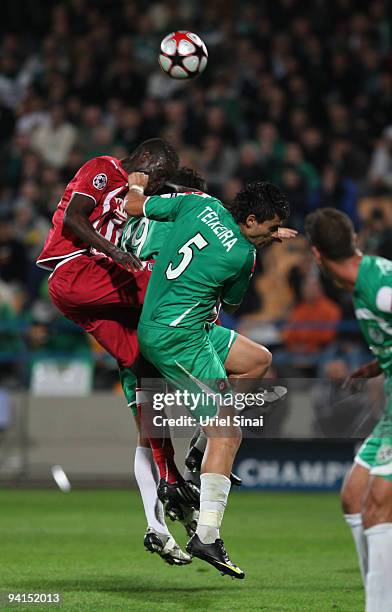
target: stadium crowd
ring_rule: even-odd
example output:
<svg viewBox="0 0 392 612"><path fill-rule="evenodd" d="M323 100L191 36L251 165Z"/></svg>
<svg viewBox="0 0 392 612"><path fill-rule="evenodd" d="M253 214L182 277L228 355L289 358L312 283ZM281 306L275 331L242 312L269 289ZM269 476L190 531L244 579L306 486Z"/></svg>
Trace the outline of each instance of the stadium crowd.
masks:
<svg viewBox="0 0 392 612"><path fill-rule="evenodd" d="M292 203L291 225L301 231L306 213L319 206L335 206L349 214L358 229L360 241L366 251L392 257L392 25L391 5L385 0L316 0L311 3L289 0L270 2L169 0L153 2L118 0L52 2L12 0L6 3L0 45L0 353L8 381L20 380L20 359L15 366L15 356L48 352L97 355L100 385L110 384L116 374L113 363L75 329L53 327L56 316L46 297L46 273L36 267L35 260L49 228L51 218L65 186L85 160L104 153L122 158L146 137L163 136L177 148L183 164L197 168L207 179L210 192L229 202L244 182L260 178L280 184ZM339 364L339 376L359 362L364 349L359 341L348 298L332 289L315 271L305 239L301 237L287 247L271 248L260 257L250 292L235 320L225 320L274 349L277 374L288 375L294 371L313 375L331 372L331 362ZM167 32L185 27L198 33L205 40L210 56L206 72L193 82L171 80L161 72L156 61L160 40Z"/></svg>

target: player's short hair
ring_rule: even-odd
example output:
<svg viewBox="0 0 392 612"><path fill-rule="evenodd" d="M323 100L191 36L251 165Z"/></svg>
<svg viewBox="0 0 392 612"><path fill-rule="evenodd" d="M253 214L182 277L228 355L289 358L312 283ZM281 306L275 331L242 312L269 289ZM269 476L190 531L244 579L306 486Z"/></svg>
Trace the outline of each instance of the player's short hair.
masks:
<svg viewBox="0 0 392 612"><path fill-rule="evenodd" d="M155 195L160 195L175 192L180 193L190 189L191 190L207 192L207 184L204 178L199 173L192 169L184 166L181 166L176 172L161 188L156 191Z"/></svg>
<svg viewBox="0 0 392 612"><path fill-rule="evenodd" d="M159 138L153 138L145 141L138 145L134 151L126 158L122 161L123 167L127 170L126 164L130 163L134 165L143 160L148 156L154 160L154 165L158 165L167 168L172 175L177 170L179 163L179 157L173 146L166 140Z"/></svg>
<svg viewBox="0 0 392 612"><path fill-rule="evenodd" d="M195 170L185 166L181 166L173 176L170 181L170 183L176 186L180 187L184 187L194 189L198 191L207 192L207 184L205 179Z"/></svg>
<svg viewBox="0 0 392 612"><path fill-rule="evenodd" d="M268 182L260 181L257 181L246 184L238 193L231 204L227 205L227 207L237 223L244 223L249 215L253 214L259 223L272 219L277 215L281 221L287 219L290 214L290 206L286 195L276 186Z"/></svg>
<svg viewBox="0 0 392 612"><path fill-rule="evenodd" d="M309 241L312 246L316 247L322 256L333 261L341 261L351 257L355 254L356 250L354 225L349 217L344 213L332 207L326 207L317 210L309 214L305 220L305 231Z"/></svg>

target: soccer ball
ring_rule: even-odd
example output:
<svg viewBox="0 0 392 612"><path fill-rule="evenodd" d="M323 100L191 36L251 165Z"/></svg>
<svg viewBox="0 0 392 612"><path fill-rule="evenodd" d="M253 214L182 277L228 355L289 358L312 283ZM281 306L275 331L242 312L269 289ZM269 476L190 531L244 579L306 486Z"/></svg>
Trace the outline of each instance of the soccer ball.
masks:
<svg viewBox="0 0 392 612"><path fill-rule="evenodd" d="M191 79L203 72L207 64L208 52L206 46L199 36L189 31L177 31L168 35L162 40L160 48L159 63L162 70L172 78L177 79Z"/></svg>

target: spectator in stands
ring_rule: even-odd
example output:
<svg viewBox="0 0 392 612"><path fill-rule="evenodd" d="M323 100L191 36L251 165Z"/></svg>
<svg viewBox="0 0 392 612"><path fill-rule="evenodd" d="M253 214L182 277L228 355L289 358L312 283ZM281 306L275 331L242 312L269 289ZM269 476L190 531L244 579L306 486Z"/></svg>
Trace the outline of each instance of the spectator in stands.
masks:
<svg viewBox="0 0 392 612"><path fill-rule="evenodd" d="M39 126L33 131L32 138L32 145L35 151L39 153L43 160L59 168L63 167L73 146L76 144L77 134L75 127L66 120L63 106L57 104L52 107L47 121Z"/></svg>
<svg viewBox="0 0 392 612"><path fill-rule="evenodd" d="M16 239L14 230L11 221L0 220L0 280L6 283L24 283L26 280L26 271L27 257L26 250L23 244Z"/></svg>
<svg viewBox="0 0 392 612"><path fill-rule="evenodd" d="M392 189L392 124L383 131L383 136L373 153L369 174L369 176L372 186L378 191L384 192Z"/></svg>
<svg viewBox="0 0 392 612"><path fill-rule="evenodd" d="M304 279L301 290L301 299L289 315L287 324L283 330L282 338L289 353L296 354L296 362L306 369L310 365L315 366L311 356L316 355L329 343L335 339L337 332L337 326L341 318L341 308L334 302L324 295L319 279L315 275L311 274Z"/></svg>
<svg viewBox="0 0 392 612"><path fill-rule="evenodd" d="M344 212L358 225L358 218L356 208L357 190L354 182L350 179L343 176L341 178L336 168L331 165L326 165L323 172L320 186L311 193L309 200L309 208L313 209L321 207L330 206L338 208Z"/></svg>

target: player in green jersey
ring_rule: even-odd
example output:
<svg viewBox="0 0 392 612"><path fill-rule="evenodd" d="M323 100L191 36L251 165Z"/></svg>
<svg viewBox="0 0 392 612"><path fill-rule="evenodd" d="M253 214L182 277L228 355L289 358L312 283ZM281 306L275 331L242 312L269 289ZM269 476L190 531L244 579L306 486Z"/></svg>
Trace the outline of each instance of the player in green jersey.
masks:
<svg viewBox="0 0 392 612"><path fill-rule="evenodd" d="M169 516L174 517L178 501L175 495L172 500L165 500L166 493L175 486L168 477L170 472L177 481L173 450L169 432L165 431L161 438L155 429L152 439L139 435L138 444L135 456L135 472L144 503L148 525L148 529L145 539L145 546L150 550L149 539L157 537L163 541L167 530L161 511L159 519L163 526L157 532L156 515L155 510L159 503L151 486L145 494L146 482L151 480L151 475L146 473L146 465L150 465L153 457L158 468L161 480L158 489L161 500L165 502L165 508L170 510ZM263 377L271 362L271 355L267 349L231 330L211 322L205 325L210 340L229 374L258 380ZM143 261L155 260L167 240L173 223L154 221L144 217L136 218L131 217L127 222L121 238L121 248L137 256ZM182 191L189 187L206 193L207 189L204 179L192 169L181 167L165 187L163 193ZM185 480L195 482L198 486L201 461L206 445L205 433L201 431L192 441L186 461L187 468L184 474ZM180 503L180 517L190 535L195 528L198 512L189 510ZM279 398L283 388L273 387L264 395L269 402ZM134 402L136 387L129 389L129 385L124 385L124 392L132 408L136 406ZM231 473L230 477L232 484L240 484L240 478ZM144 463L144 469L139 469L139 462ZM150 472L155 472L155 466L151 466ZM149 523L154 523L154 529Z"/></svg>
<svg viewBox="0 0 392 612"><path fill-rule="evenodd" d="M137 381L132 371L120 371L120 378L128 405L134 414L139 431L134 460L134 473L143 502L147 523L147 530L144 537L144 545L147 551L158 553L168 564L179 565L189 563L192 559L181 550L170 533L165 520L165 510L171 518L181 520L189 534L195 530L198 515L197 506L199 500L184 504L184 497L187 493L183 486L184 481L177 468L174 458L174 450L168 428L163 428L162 432L156 428L150 438L147 435L148 428L143 418L143 427L137 404ZM170 224L159 223L143 218L129 218L122 233L120 245L123 250L132 253L139 253L141 261L150 261L155 259L170 230ZM205 182L200 175L190 169L180 169L173 178L176 183L180 183L185 188L205 189ZM142 359L138 360L139 377L154 375L149 367L144 373ZM162 486L163 478L165 483L165 493L170 495L170 501L161 495L161 501L157 495L157 489ZM162 189L163 193L175 191L176 187L172 184L168 184Z"/></svg>
<svg viewBox="0 0 392 612"><path fill-rule="evenodd" d="M154 364L165 378L181 388L190 389L199 394L205 393L211 402L194 406L194 416L232 416L232 406L223 406L221 390L227 389L225 368L208 337L204 322L218 298L225 310L232 312L240 305L254 268L256 249L281 238L286 232L279 233L280 223L289 214L288 202L278 188L270 184L259 182L248 185L238 194L229 210L218 200L203 193L171 194L167 197L146 198L143 193L149 178L139 172L129 176L129 190L124 203L125 211L132 216L145 216L154 220L174 222L170 235L156 262L150 281L138 329L138 335L141 351L147 360ZM233 461L241 440L241 429L227 418L223 423L219 420L204 426L208 441L202 468L200 502L200 514L196 533L187 545L188 552L210 563L222 572L237 578L244 578L244 572L229 560L219 533L230 487L229 477Z"/></svg>
<svg viewBox="0 0 392 612"><path fill-rule="evenodd" d="M346 520L352 531L366 588L366 612L392 611L392 262L380 257L363 255L356 246L356 238L352 222L346 215L332 208L323 208L309 215L306 222L306 230L312 246L312 250L320 267L339 285L352 293L356 317L364 337L376 359L353 373L352 378L372 378L384 373L387 401L383 416L360 449L342 489L342 504Z"/></svg>

